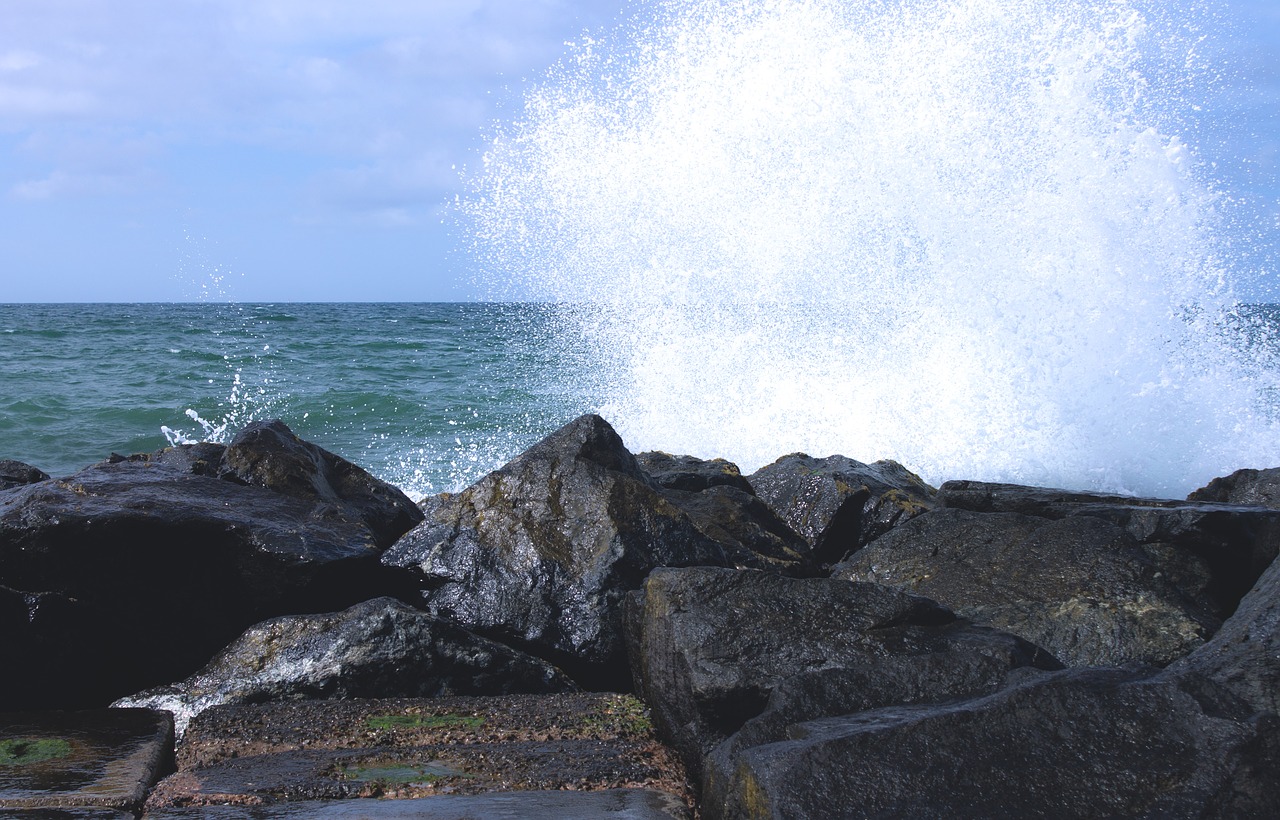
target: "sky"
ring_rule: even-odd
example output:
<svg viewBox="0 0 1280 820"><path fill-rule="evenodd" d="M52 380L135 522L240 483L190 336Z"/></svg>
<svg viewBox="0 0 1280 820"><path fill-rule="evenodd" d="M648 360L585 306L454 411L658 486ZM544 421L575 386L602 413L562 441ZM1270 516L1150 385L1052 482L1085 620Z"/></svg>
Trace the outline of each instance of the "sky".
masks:
<svg viewBox="0 0 1280 820"><path fill-rule="evenodd" d="M566 43L615 29L654 0L142 0L0 0L0 302L80 301L446 301L482 298L470 283L466 238L458 236L450 205L464 190L461 172L477 163L496 124L518 117L523 92L566 53ZM1261 230L1280 232L1280 4L1272 0L1221 0L1222 11L1207 32L1206 52L1232 66L1224 89L1209 101L1201 140L1207 159L1220 163L1225 192L1247 200Z"/></svg>

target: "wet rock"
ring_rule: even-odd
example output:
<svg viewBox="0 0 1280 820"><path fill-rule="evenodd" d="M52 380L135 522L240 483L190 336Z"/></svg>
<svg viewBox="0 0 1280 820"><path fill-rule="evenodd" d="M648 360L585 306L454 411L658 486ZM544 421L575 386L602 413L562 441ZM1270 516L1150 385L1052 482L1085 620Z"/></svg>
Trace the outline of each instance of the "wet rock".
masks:
<svg viewBox="0 0 1280 820"><path fill-rule="evenodd" d="M459 494L435 496L423 503L427 519L384 554L384 565L409 569L419 581L424 606L435 614L552 660L590 688L616 688L627 684L618 602L627 591L638 588L651 569L659 566L726 563L722 548L696 528L686 514L656 491L614 430L599 416L589 415L575 420Z"/></svg>
<svg viewBox="0 0 1280 820"><path fill-rule="evenodd" d="M1274 786L1280 773L1280 720L1274 715L1252 716L1232 710L1208 688L1183 689L1177 680L1130 671L1089 669L1044 674L981 699L934 705L892 707L793 726L787 740L746 749L739 757L739 780L721 812L707 817L829 817L835 806L864 817L1021 817L1060 813L1076 817L1265 817L1280 813L1280 793Z"/></svg>
<svg viewBox="0 0 1280 820"><path fill-rule="evenodd" d="M19 461L9 460L0 460L0 491L41 481L48 480L50 476L37 468Z"/></svg>
<svg viewBox="0 0 1280 820"><path fill-rule="evenodd" d="M181 737L191 717L215 705L309 698L372 698L565 692L578 688L566 676L549 664L418 611L389 597L364 602L336 614L279 617L253 626L194 675L181 682L148 690L119 701L112 706L162 709L174 714L176 731Z"/></svg>
<svg viewBox="0 0 1280 820"><path fill-rule="evenodd" d="M933 599L970 619L1011 632L1040 646L1068 665L1120 666L1134 661L1164 666L1200 646L1220 625L1209 597L1191 598L1165 575L1164 569L1120 526L1102 518L1080 515L1054 520L1015 513L983 513L939 508L899 526L835 568L833 577L891 585Z"/></svg>
<svg viewBox="0 0 1280 820"><path fill-rule="evenodd" d="M682 769L672 753L656 743L643 705L627 695L577 694L378 700L332 700L213 707L193 720L178 753L178 772L161 783L147 800L148 817L163 809L187 806L213 807L222 804L266 803L281 808L300 800L377 797L407 799L435 796L571 789L588 793L642 787L666 793L682 804L688 797Z"/></svg>
<svg viewBox="0 0 1280 820"><path fill-rule="evenodd" d="M686 806L669 794L651 789L613 789L602 791L529 791L475 795L440 795L424 798L397 800L365 799L334 801L305 801L265 806L205 806L193 809L169 809L147 812L147 820L338 820L461 820L465 818L484 818L488 820L564 820L568 818L632 820L682 820L689 816Z"/></svg>
<svg viewBox="0 0 1280 820"><path fill-rule="evenodd" d="M149 787L172 765L173 722L166 713L140 709L67 712L0 713L0 812L19 809L66 810L67 816L104 816L84 813L90 810L119 810L133 812L140 809Z"/></svg>
<svg viewBox="0 0 1280 820"><path fill-rule="evenodd" d="M751 475L749 480L757 495L768 503L788 525L811 545L814 561L824 564L835 563L898 524L933 507L934 490L901 465L892 461L880 461L868 465L843 456L816 459L800 452L781 458Z"/></svg>
<svg viewBox="0 0 1280 820"><path fill-rule="evenodd" d="M70 604L62 609L76 613L82 628L64 630L69 643L41 647L23 659L21 685L11 675L0 679L0 696L15 708L99 706L138 690L186 676L252 624L269 617L296 612L332 611L398 588L378 559L391 519L381 524L381 535L370 529L368 509L356 491L352 506L300 492L289 495L245 482L224 463L225 448L207 444L176 447L155 454L113 458L64 479L37 482L0 493L0 585ZM236 444L243 462L255 445L251 439ZM83 659L68 672L61 659ZM265 427L281 433L283 424Z"/></svg>
<svg viewBox="0 0 1280 820"><path fill-rule="evenodd" d="M939 488L938 506L982 512L1013 512L1051 519L1084 516L1106 519L1129 534L1160 569L1162 575L1194 600L1207 602L1216 618L1225 619L1280 552L1280 510L1156 499L1131 498L1093 493L968 481L950 481Z"/></svg>
<svg viewBox="0 0 1280 820"><path fill-rule="evenodd" d="M1280 509L1280 468L1268 469L1241 469L1227 476L1213 479L1208 485L1195 491L1188 495L1188 501L1199 502L1216 502L1234 505L1261 506L1273 509Z"/></svg>
<svg viewBox="0 0 1280 820"><path fill-rule="evenodd" d="M706 460L686 455L674 455L663 452L651 451L635 455L638 465L650 478L655 485L662 488L687 492L700 492L715 486L728 486L749 494L755 494L753 489L736 464L719 458Z"/></svg>
<svg viewBox="0 0 1280 820"><path fill-rule="evenodd" d="M771 573L713 568L657 569L648 579L628 618L637 626L633 663L637 688L653 711L655 722L677 749L696 778L702 768L702 756L764 711L772 693L790 680L810 674L828 674L835 691L822 705L816 695L790 713L781 705L774 715L785 723L787 716L876 703L938 698L976 691L1000 681L1011 668L1038 663L1053 668L1058 664L1027 642L961 621L936 603L887 587L820 578L793 579ZM874 685L864 694L846 689L867 680Z"/></svg>
<svg viewBox="0 0 1280 820"><path fill-rule="evenodd" d="M663 490L663 495L687 514L694 525L705 535L721 546L729 564L740 568L775 569L801 569L807 566L808 545L759 498L734 486L713 485L701 491Z"/></svg>
<svg viewBox="0 0 1280 820"><path fill-rule="evenodd" d="M1232 616L1209 642L1169 669L1172 674L1198 674L1210 678L1257 710L1280 714L1280 561L1272 563Z"/></svg>

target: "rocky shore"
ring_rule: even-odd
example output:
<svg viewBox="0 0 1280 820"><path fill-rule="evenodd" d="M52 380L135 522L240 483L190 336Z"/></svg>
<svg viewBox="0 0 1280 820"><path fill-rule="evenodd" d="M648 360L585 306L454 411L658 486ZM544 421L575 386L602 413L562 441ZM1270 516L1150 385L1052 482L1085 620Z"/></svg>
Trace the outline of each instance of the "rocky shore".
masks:
<svg viewBox="0 0 1280 820"><path fill-rule="evenodd" d="M18 462L0 462L0 796L0 815L35 818L498 817L755 818L922 817L1278 817L1280 806L1280 469L1245 470L1217 479L1181 502L957 480L933 489L896 462L791 454L746 477L731 462L631 451L601 417L577 419L465 490L414 503L399 491L274 422L250 424L228 445L188 445L111 459L60 479Z"/></svg>

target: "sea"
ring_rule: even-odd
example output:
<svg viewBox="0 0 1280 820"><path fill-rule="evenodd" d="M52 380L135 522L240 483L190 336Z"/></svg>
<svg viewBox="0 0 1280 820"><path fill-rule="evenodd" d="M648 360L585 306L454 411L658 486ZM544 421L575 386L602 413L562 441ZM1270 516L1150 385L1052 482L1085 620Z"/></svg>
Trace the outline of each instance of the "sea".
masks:
<svg viewBox="0 0 1280 820"><path fill-rule="evenodd" d="M227 442L249 422L280 418L297 434L350 460L417 497L462 488L589 407L557 374L557 362L545 345L549 309L539 305L469 304L298 304L0 304L0 458L24 461L54 476L65 476L113 454L132 454L195 441Z"/></svg>

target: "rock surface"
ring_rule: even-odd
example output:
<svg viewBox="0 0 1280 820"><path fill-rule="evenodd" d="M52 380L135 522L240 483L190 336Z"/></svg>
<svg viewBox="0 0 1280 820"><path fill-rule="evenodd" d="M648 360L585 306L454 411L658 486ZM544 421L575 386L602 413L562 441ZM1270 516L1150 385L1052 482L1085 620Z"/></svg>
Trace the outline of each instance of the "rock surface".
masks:
<svg viewBox="0 0 1280 820"><path fill-rule="evenodd" d="M37 468L22 462L11 460L0 460L0 491L41 481L48 480L50 476Z"/></svg>
<svg viewBox="0 0 1280 820"><path fill-rule="evenodd" d="M1261 506L1273 509L1280 509L1280 468L1268 469L1241 469L1227 476L1213 479L1208 485L1195 491L1188 495L1188 501L1197 502L1216 502L1234 505Z"/></svg>
<svg viewBox="0 0 1280 820"><path fill-rule="evenodd" d="M740 471L737 465L724 459L714 459L706 460L686 455L674 455L656 450L635 455L638 465L650 478L655 485L661 488L689 492L700 492L716 486L730 487L754 495L754 489Z"/></svg>
<svg viewBox="0 0 1280 820"><path fill-rule="evenodd" d="M689 797L678 761L655 741L644 707L632 697L603 694L564 694L491 698L452 697L432 699L314 701L215 707L193 719L178 755L178 772L161 783L147 801L148 814L170 807L257 803L284 805L292 801L362 797L415 798L440 794L472 794L555 789L599 791L627 788L657 789L685 803Z"/></svg>
<svg viewBox="0 0 1280 820"><path fill-rule="evenodd" d="M752 474L748 479L758 496L767 502L789 526L810 544L815 562L825 564L835 563L893 527L933 507L934 490L900 464L892 461L881 461L868 465L843 456L814 458L800 452L783 457Z"/></svg>
<svg viewBox="0 0 1280 820"><path fill-rule="evenodd" d="M1071 670L1043 675L981 699L939 705L892 707L793 726L788 740L749 748L739 756L739 782L722 809L704 816L801 818L846 815L873 817L1025 817L1059 813L1075 817L1268 817L1280 813L1280 791L1274 787L1280 768L1280 720L1273 714L1256 716L1225 710L1226 703L1204 687L1185 689L1177 681L1120 670Z"/></svg>
<svg viewBox="0 0 1280 820"><path fill-rule="evenodd" d="M807 558L808 545L759 498L734 486L713 485L701 491L663 489L662 494L685 513L700 532L720 545L730 565L741 568L771 569L805 571L809 565Z"/></svg>
<svg viewBox="0 0 1280 820"><path fill-rule="evenodd" d="M656 725L681 754L695 779L701 771L703 755L765 710L773 691L790 679L812 673L844 674L846 683L883 678L893 683L861 694L847 691L828 700L828 709L842 696L850 706L891 698L890 702L948 697L987 689L1015 667L1037 664L1055 668L1059 665L1025 641L968 624L934 602L887 587L820 578L792 579L770 573L712 568L658 569L648 579L630 619L637 634L633 644L636 689L652 708ZM825 708L811 703L798 710Z"/></svg>
<svg viewBox="0 0 1280 820"><path fill-rule="evenodd" d="M116 702L113 706L158 708L174 714L176 731L180 737L193 716L212 706L310 698L374 698L567 692L577 689L573 682L549 664L445 622L387 597L364 602L336 614L279 617L253 626L209 662L200 672L181 682L148 690Z"/></svg>
<svg viewBox="0 0 1280 820"><path fill-rule="evenodd" d="M435 496L423 503L428 519L387 551L382 560L386 565L412 570L420 585L425 608L442 617L550 659L591 688L625 687L627 677L618 603L627 591L637 589L651 569L657 566L726 563L722 548L695 528L689 517L654 488L613 429L599 416L589 415L575 420L459 494Z"/></svg>
<svg viewBox="0 0 1280 820"><path fill-rule="evenodd" d="M65 712L0 713L0 814L12 810L66 810L69 816L85 816L89 810L119 810L131 812L140 809L149 787L172 765L173 724L168 714L142 709Z"/></svg>
<svg viewBox="0 0 1280 820"><path fill-rule="evenodd" d="M834 569L833 577L892 585L936 600L968 618L1014 633L1042 647L1068 665L1121 666L1135 661L1165 666L1200 646L1220 625L1209 599L1191 600L1173 584L1127 532L1109 521L1085 515L1052 520L1013 513L977 513L960 509L937 509L896 528Z"/></svg>
<svg viewBox="0 0 1280 820"><path fill-rule="evenodd" d="M321 459L313 484L338 471L349 479L325 486L354 490L351 498L293 488L288 495L243 481L223 459L228 450L236 450L244 462L263 439L251 433L271 431L264 461L272 464L287 427L277 424L252 426L229 448L208 444L180 446L149 455L113 458L64 479L42 481L0 492L0 583L19 595L38 598L76 620L57 625L69 643L39 645L46 634L38 612L23 623L11 613L1 617L28 636L36 654L24 656L23 675L0 677L0 698L15 707L103 705L125 694L188 675L249 625L274 615L339 609L394 588L378 561L382 543L406 521L405 500L382 507L386 517L372 530L369 523L375 516L367 495L403 495L312 445L297 446ZM249 478L271 470L243 468Z"/></svg>

